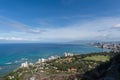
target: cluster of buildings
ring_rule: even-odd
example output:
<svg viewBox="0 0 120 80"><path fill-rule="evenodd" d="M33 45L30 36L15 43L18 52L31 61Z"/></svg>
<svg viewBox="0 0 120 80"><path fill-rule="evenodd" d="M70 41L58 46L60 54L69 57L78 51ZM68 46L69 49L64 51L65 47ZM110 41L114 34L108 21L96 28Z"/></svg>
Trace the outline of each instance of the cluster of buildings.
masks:
<svg viewBox="0 0 120 80"><path fill-rule="evenodd" d="M69 53L65 52L64 55L66 57L70 56L74 56L74 54L73 53Z"/></svg>
<svg viewBox="0 0 120 80"><path fill-rule="evenodd" d="M39 60L35 63L45 63L47 61L53 60L59 58L58 56L51 56L47 59L44 58L38 59ZM22 62L20 68L26 68L30 66L33 66L33 63L28 63L26 60L23 64Z"/></svg>
<svg viewBox="0 0 120 80"><path fill-rule="evenodd" d="M16 77L13 76L8 76L10 80L12 80Z"/></svg>
<svg viewBox="0 0 120 80"><path fill-rule="evenodd" d="M38 59L39 60L35 63L46 63L44 62L49 61L59 58L59 56L51 56L46 59L44 58ZM28 63L26 60L23 64L22 62L20 68L26 68L30 66L33 66L33 63ZM69 53L65 52L64 55L64 57L73 56L75 55L73 53Z"/></svg>
<svg viewBox="0 0 120 80"><path fill-rule="evenodd" d="M22 62L20 68L26 68L30 66L33 66L33 63L28 63L26 60L23 64Z"/></svg>
<svg viewBox="0 0 120 80"><path fill-rule="evenodd" d="M59 58L59 56L50 56L48 59L48 61L53 60Z"/></svg>
<svg viewBox="0 0 120 80"><path fill-rule="evenodd" d="M46 62L46 59L42 58L41 59L37 59L39 60L35 63L42 63Z"/></svg>
<svg viewBox="0 0 120 80"><path fill-rule="evenodd" d="M21 63L21 68L24 67L28 67L29 66L27 61L23 63Z"/></svg>
<svg viewBox="0 0 120 80"><path fill-rule="evenodd" d="M97 42L99 43L94 43L93 45L100 48L110 49L115 52L120 52L120 43L113 43L105 42L107 43Z"/></svg>
<svg viewBox="0 0 120 80"><path fill-rule="evenodd" d="M47 61L53 60L59 58L59 56L52 56L48 57L48 59L43 58L39 59L38 60L36 63L43 63Z"/></svg>

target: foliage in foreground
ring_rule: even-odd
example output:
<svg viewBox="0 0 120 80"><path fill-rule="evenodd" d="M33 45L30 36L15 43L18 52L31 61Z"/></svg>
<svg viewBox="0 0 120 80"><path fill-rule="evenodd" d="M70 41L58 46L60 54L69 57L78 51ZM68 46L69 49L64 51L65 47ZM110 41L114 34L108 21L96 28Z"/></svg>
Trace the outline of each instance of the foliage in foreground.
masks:
<svg viewBox="0 0 120 80"><path fill-rule="evenodd" d="M61 57L57 59L47 62L43 64L34 64L34 66L30 66L29 68L20 68L15 71L13 71L7 75L3 77L3 80L25 80L29 78L34 75L37 75L35 76L40 77L44 79L44 77L48 77L49 79L53 78L54 75L54 79L56 77L60 77L60 75L63 79L64 80L68 80L66 79L70 80L70 79L72 80L72 78L69 77L72 75L80 74L78 75L84 74L84 73L92 70L97 66L100 64L104 64L104 62L108 61L110 57L114 56L116 54L112 52L101 52L103 53L98 53L84 54L72 56L66 57ZM70 76L66 78L65 76ZM63 76L64 73L64 78ZM27 74L27 78L26 76ZM44 75L41 75L42 74Z"/></svg>

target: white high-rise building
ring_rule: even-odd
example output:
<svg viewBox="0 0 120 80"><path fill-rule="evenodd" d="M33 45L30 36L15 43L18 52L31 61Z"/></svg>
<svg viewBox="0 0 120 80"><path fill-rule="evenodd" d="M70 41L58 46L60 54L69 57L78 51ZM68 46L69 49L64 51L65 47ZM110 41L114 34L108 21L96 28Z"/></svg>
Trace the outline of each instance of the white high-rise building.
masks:
<svg viewBox="0 0 120 80"><path fill-rule="evenodd" d="M27 61L23 63L21 63L21 67L28 67L29 66Z"/></svg>
<svg viewBox="0 0 120 80"><path fill-rule="evenodd" d="M70 56L74 56L74 54L65 52L64 55L65 57Z"/></svg>
<svg viewBox="0 0 120 80"><path fill-rule="evenodd" d="M38 62L36 63L43 63L47 60L43 58L42 59L38 59Z"/></svg>

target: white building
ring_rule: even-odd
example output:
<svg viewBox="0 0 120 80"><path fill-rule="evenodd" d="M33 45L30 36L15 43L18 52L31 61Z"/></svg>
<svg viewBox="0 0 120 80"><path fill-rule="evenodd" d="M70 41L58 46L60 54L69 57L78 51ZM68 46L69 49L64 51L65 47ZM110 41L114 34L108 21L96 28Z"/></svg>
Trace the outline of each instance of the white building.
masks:
<svg viewBox="0 0 120 80"><path fill-rule="evenodd" d="M29 67L27 60L26 62L22 63L21 64L22 69L24 67Z"/></svg>
<svg viewBox="0 0 120 80"><path fill-rule="evenodd" d="M30 67L31 66L35 65L33 63L29 63Z"/></svg>
<svg viewBox="0 0 120 80"><path fill-rule="evenodd" d="M43 58L42 59L38 59L38 62L36 63L43 63L47 60Z"/></svg>
<svg viewBox="0 0 120 80"><path fill-rule="evenodd" d="M51 56L47 59L49 60L53 60L58 58L58 56Z"/></svg>
<svg viewBox="0 0 120 80"><path fill-rule="evenodd" d="M14 76L8 76L10 80L14 79Z"/></svg>
<svg viewBox="0 0 120 80"><path fill-rule="evenodd" d="M64 55L65 57L70 56L74 56L74 54L65 52Z"/></svg>

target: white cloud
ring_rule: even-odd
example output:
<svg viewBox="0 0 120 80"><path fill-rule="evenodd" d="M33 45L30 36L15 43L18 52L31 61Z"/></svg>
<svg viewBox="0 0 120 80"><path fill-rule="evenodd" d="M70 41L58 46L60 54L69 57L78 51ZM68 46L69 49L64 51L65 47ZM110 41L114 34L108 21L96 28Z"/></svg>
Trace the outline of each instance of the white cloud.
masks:
<svg viewBox="0 0 120 80"><path fill-rule="evenodd" d="M116 39L120 37L120 35L117 35L115 34L118 34L120 34L120 32L112 29L112 27L113 25L118 23L119 21L120 23L120 18L116 17L102 17L104 18L99 18L89 21L87 21L81 24L80 22L76 22L75 24L64 28L52 29L48 29L46 32L42 33L44 35L43 38L45 37L50 39L50 38L54 39L73 40L88 39L95 39L97 40L96 36L97 37L98 35L100 40L101 38L101 41L104 37L104 40L108 40L114 38L115 35L117 36L116 37ZM98 30L102 30L103 31L98 31Z"/></svg>
<svg viewBox="0 0 120 80"><path fill-rule="evenodd" d="M120 28L120 24L116 24L112 27L116 28Z"/></svg>
<svg viewBox="0 0 120 80"><path fill-rule="evenodd" d="M0 40L14 40L21 41L26 40L28 39L16 37L0 37Z"/></svg>
<svg viewBox="0 0 120 80"><path fill-rule="evenodd" d="M4 26L8 26L8 30L10 28L12 28L18 31L22 31L28 33L41 33L43 31L35 28L31 28L33 27L25 24L12 19L7 18L3 16L0 16L0 24L3 24Z"/></svg>
<svg viewBox="0 0 120 80"><path fill-rule="evenodd" d="M39 33L44 32L44 30L36 28L37 29L29 29L28 32L31 33Z"/></svg>
<svg viewBox="0 0 120 80"><path fill-rule="evenodd" d="M120 35L116 35L119 34L120 34L120 32L113 29L112 30L113 25L115 25L120 22L120 18L114 17L102 17L104 18L99 18L92 20L87 21L83 23L77 22L73 24L75 25L69 25L65 27L54 28L44 27L46 28L41 27L43 28L38 27L40 28L34 28L34 26L30 26L26 25L27 26L17 24L15 25L19 25L18 29L22 29L20 31L16 30L14 32L14 30L7 33L8 32L0 32L0 40L8 40L25 41L31 41L48 42L69 41L76 40L95 39L99 40L97 39L110 39L114 37L114 35L116 39L120 37ZM118 24L117 27L119 26ZM20 27L22 28L19 28Z"/></svg>

